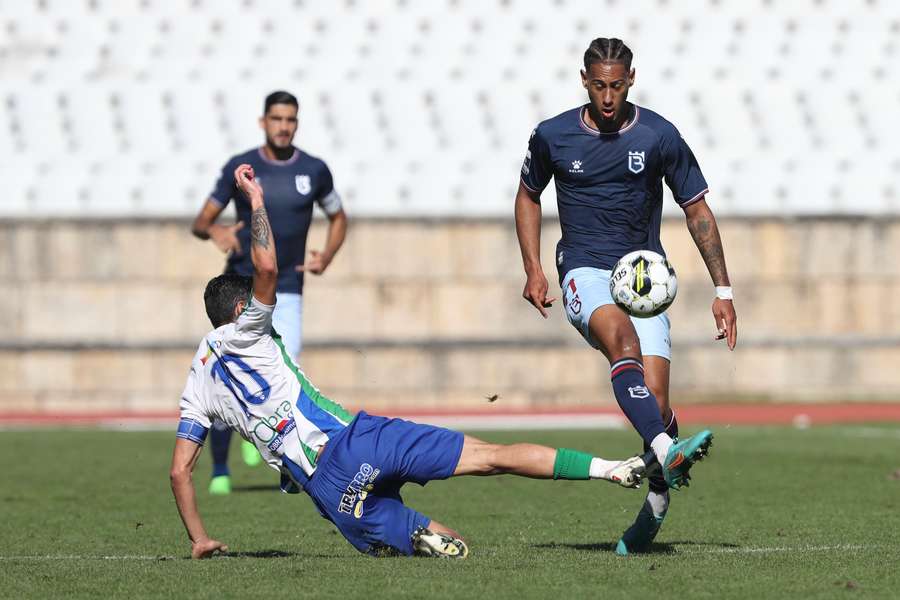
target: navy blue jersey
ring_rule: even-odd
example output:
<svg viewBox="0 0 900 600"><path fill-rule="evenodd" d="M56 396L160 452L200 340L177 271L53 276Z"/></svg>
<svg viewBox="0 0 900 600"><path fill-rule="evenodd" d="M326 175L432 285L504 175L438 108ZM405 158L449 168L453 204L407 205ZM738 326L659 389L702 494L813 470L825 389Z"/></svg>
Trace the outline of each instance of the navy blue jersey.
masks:
<svg viewBox="0 0 900 600"><path fill-rule="evenodd" d="M567 111L540 123L532 133L522 172L522 183L533 192L542 192L552 177L555 181L562 236L557 246L556 259L560 282L569 270L579 267L612 268L621 256L638 249L648 249L664 254L660 239L663 178L682 208L700 200L709 189L694 156L674 125L650 110L635 106L632 121L618 132L606 134L589 127L582 117L587 105Z"/></svg>
<svg viewBox="0 0 900 600"><path fill-rule="evenodd" d="M318 203L327 214L332 215L341 210L341 200L334 188L332 175L324 161L295 148L292 158L282 161L266 158L261 147L233 157L226 164L209 198L223 206L234 200L238 219L246 225L236 233L243 252L229 255L225 271L252 276L253 268L250 252L250 224L251 208L248 199L235 188L233 171L238 165L246 163L252 166L265 195L265 204L275 240L279 272L277 292L302 293L303 274L295 271L295 267L304 262L308 230L312 219L313 203Z"/></svg>

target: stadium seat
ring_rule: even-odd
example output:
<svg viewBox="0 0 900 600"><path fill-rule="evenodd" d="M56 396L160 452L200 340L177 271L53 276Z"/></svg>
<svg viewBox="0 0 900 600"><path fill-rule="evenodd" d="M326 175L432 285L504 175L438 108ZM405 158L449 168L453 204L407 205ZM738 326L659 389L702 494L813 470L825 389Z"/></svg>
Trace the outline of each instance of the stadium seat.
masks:
<svg viewBox="0 0 900 600"><path fill-rule="evenodd" d="M91 164L88 169L91 181L87 194L85 213L98 217L120 217L139 216L139 200L143 195L154 191L141 188L143 172L146 168L146 164L137 163L128 154Z"/></svg>
<svg viewBox="0 0 900 600"><path fill-rule="evenodd" d="M115 118L112 101L113 91L109 86L100 83L88 86L74 86L65 93L65 104L64 117L72 123L71 135L74 143L74 152L79 156L79 160L87 162L113 156L120 151L125 133L121 121Z"/></svg>

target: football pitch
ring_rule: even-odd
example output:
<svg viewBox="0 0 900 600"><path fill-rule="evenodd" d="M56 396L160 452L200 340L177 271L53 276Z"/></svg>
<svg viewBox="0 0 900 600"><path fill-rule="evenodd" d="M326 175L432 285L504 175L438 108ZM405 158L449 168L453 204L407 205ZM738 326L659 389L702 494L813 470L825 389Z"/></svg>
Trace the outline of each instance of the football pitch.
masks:
<svg viewBox="0 0 900 600"><path fill-rule="evenodd" d="M463 533L472 551L465 562L415 558L371 558L357 553L317 512L306 497L278 493L276 472L242 465L233 445L233 495L213 498L205 492L210 458L204 453L195 477L200 507L210 535L230 545L231 555L200 562L188 560L189 548L166 478L174 434L164 432L58 431L54 430L0 431L0 455L3 463L0 496L0 596L7 598L56 597L223 598L227 597L518 598L897 598L900 576L900 427L855 425L801 429L777 427L717 427L711 458L695 467L693 486L675 493L667 521L651 553L622 559L613 554L614 543L640 507L645 491L624 490L607 483L534 481L511 477L463 478L403 488L407 503ZM636 451L635 434L624 431L480 432L477 436L498 442L527 441L582 449L608 457L625 456Z"/></svg>

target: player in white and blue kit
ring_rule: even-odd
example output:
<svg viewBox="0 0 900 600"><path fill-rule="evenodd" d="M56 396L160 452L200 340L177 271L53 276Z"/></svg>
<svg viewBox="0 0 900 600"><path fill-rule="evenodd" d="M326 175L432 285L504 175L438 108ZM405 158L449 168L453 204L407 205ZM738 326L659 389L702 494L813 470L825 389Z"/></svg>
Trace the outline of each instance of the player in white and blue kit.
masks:
<svg viewBox="0 0 900 600"><path fill-rule="evenodd" d="M203 296L207 313L215 329L204 337L194 358L181 401L181 414L170 474L176 504L191 541L193 558L205 558L228 547L207 535L196 504L192 472L214 418L222 421L256 447L267 464L281 473L282 489L287 492L306 491L320 512L362 553L466 557L468 550L458 533L404 505L399 489L407 482L420 483L461 475L490 475L508 473L534 478L559 479L603 479L628 487L638 487L646 463L639 456L625 461L609 461L569 449L556 449L530 444L496 445L446 429L360 413L353 415L318 391L294 362L272 325L279 271L274 239L260 186L255 182L253 168L245 164L237 167L234 176L251 209L249 247L253 268L253 278L225 273L210 281Z"/></svg>
<svg viewBox="0 0 900 600"><path fill-rule="evenodd" d="M709 189L694 155L674 125L653 111L626 101L635 77L630 49L618 38L593 39L584 56L582 80L590 101L542 122L531 134L516 200L516 225L527 278L522 296L544 315L555 299L548 296L548 283L540 264L541 191L554 179L562 234L555 255L567 318L591 346L603 352L610 364L612 385L618 403L662 468L660 475L651 478L650 491L634 525L626 531L616 548L619 555L647 549L657 533L668 508L668 489L688 485L690 465L707 452L712 435L706 431L680 442L673 442L679 433L675 415L669 406L670 328L666 314L646 319L630 318L614 304L609 291L609 272L620 257L634 250L646 249L665 254L659 238L664 181L686 216L687 224L717 289L712 308L719 338L733 350L736 342L736 319L730 285L716 221L704 199Z"/></svg>
<svg viewBox="0 0 900 600"><path fill-rule="evenodd" d="M272 225L279 240L278 263L280 269L277 291L278 301L273 320L291 357L298 361L302 345L302 319L304 272L322 275L345 240L347 219L330 170L324 161L294 146L293 141L298 128L299 103L296 97L286 91L275 91L265 98L260 126L265 133L265 144L233 157L225 164L212 192L192 225L192 233L202 239L211 239L219 249L228 253L225 272L251 276L253 268L248 250L250 242L250 206L246 198L237 192L232 174L238 165L246 163L254 168L256 179L265 187ZM210 486L211 493L224 494L230 492L230 474L227 463L231 431L217 422L211 435L213 470ZM314 205L320 207L328 219L327 237L323 251L312 250L305 258L308 232L312 221ZM226 207L233 201L238 219L234 225L217 224L216 220ZM259 463L259 456L250 444L242 444L244 460L249 464Z"/></svg>

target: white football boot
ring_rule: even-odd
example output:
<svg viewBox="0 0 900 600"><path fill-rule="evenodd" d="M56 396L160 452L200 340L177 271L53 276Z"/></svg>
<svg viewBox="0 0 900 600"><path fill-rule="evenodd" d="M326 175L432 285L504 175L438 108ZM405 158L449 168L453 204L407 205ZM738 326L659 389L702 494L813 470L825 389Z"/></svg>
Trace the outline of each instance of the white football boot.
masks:
<svg viewBox="0 0 900 600"><path fill-rule="evenodd" d="M621 462L608 472L608 480L627 488L635 489L639 488L643 480L646 470L646 466L643 460L640 456L636 456Z"/></svg>
<svg viewBox="0 0 900 600"><path fill-rule="evenodd" d="M468 554L468 549L466 544L462 540L440 533L435 533L426 528L420 527L413 534L412 538L414 553L419 556L423 556L445 558L466 558Z"/></svg>

